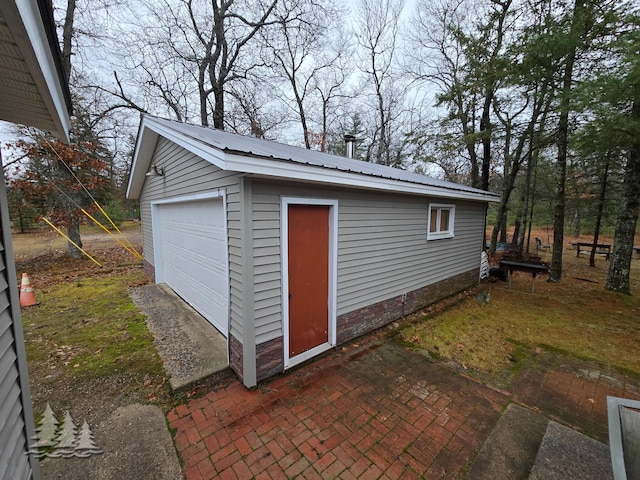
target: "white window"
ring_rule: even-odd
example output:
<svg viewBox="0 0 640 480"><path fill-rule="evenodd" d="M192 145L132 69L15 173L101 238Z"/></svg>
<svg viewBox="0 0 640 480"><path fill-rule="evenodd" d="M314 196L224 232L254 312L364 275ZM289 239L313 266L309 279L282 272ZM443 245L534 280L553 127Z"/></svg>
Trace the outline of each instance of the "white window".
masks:
<svg viewBox="0 0 640 480"><path fill-rule="evenodd" d="M454 236L454 227L455 205L435 204L430 204L429 207L427 240L431 240L445 238L450 238Z"/></svg>

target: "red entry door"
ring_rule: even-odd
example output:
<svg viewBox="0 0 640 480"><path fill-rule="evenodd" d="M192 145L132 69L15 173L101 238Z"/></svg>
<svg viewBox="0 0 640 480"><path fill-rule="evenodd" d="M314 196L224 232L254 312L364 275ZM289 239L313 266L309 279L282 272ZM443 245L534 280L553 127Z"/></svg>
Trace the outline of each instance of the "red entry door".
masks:
<svg viewBox="0 0 640 480"><path fill-rule="evenodd" d="M289 357L293 357L324 343L328 343L328 316L329 236L329 207L313 205L288 205L288 270L289 292Z"/></svg>

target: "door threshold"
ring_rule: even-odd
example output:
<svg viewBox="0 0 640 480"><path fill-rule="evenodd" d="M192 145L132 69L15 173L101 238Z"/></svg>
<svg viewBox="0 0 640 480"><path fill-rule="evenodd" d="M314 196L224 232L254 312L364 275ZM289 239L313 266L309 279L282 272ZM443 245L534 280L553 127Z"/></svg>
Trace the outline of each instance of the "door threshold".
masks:
<svg viewBox="0 0 640 480"><path fill-rule="evenodd" d="M327 351L335 346L327 342L322 344L321 344L293 357L288 358L288 362L285 366L285 369L291 368L304 362L318 355Z"/></svg>

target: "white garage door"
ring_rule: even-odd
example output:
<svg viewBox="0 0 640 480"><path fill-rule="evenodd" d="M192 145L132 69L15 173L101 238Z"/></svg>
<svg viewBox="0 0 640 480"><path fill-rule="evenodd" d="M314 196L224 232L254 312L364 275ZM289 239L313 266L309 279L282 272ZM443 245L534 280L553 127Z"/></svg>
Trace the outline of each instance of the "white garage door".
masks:
<svg viewBox="0 0 640 480"><path fill-rule="evenodd" d="M219 198L157 205L157 227L155 231L159 238L156 241L156 267L159 282L164 282L191 305L227 337L228 330L228 281L226 237L226 230L223 199ZM158 273L158 265L162 267Z"/></svg>

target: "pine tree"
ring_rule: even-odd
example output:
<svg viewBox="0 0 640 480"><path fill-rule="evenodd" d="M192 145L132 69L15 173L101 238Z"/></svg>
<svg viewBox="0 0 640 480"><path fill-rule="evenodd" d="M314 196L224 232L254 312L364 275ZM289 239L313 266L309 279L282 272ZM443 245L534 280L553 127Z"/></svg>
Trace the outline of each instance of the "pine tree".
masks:
<svg viewBox="0 0 640 480"><path fill-rule="evenodd" d="M104 452L98 448L94 441L93 434L90 429L85 419L82 425L77 437L76 446L76 456L84 458L94 454L99 454Z"/></svg>
<svg viewBox="0 0 640 480"><path fill-rule="evenodd" d="M50 456L53 457L69 457L75 455L76 441L76 435L77 429L73 420L68 411L67 410L65 417L61 426L57 444Z"/></svg>
<svg viewBox="0 0 640 480"><path fill-rule="evenodd" d="M41 458L47 455L50 449L57 445L57 427L59 423L54 414L48 402L47 403L43 416L36 429L36 436L35 438L36 444L33 446L34 450L30 452L36 454Z"/></svg>

